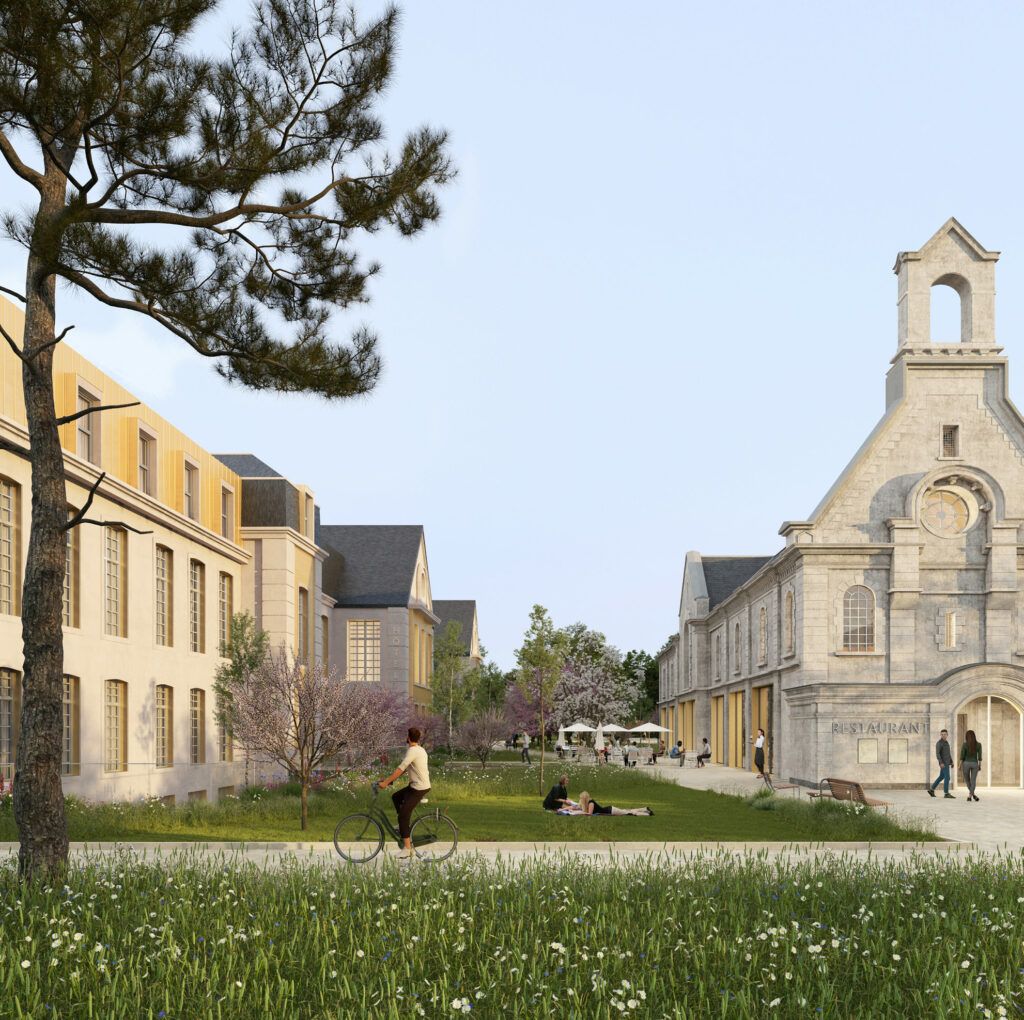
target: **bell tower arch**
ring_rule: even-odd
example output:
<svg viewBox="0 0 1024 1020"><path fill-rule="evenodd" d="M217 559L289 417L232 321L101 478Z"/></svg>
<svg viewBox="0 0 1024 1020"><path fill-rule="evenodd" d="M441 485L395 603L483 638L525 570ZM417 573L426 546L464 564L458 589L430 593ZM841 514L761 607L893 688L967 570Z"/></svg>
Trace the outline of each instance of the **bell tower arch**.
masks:
<svg viewBox="0 0 1024 1020"><path fill-rule="evenodd" d="M960 298L960 344L974 348L982 347L991 349L995 343L995 265L1000 253L985 250L955 218L951 218L917 251L899 252L894 268L898 281L898 350L926 350L937 346L948 348L950 344L932 336L931 311L932 287L939 286L951 287Z"/></svg>

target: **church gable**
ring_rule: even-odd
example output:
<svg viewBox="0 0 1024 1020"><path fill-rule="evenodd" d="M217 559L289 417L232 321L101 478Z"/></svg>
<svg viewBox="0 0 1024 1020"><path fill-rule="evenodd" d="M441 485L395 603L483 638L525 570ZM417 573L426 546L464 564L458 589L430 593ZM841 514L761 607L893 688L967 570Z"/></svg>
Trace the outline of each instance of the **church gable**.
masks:
<svg viewBox="0 0 1024 1020"><path fill-rule="evenodd" d="M783 527L792 542L800 529L801 541L836 543L891 542L889 521L915 515L917 509L909 504L923 479L946 470L988 477L998 495L997 519L1024 518L1024 420L1006 397L1006 361L994 344L994 263L999 254L987 251L952 218L917 252L900 252L895 269L900 279L899 347L887 383L889 405L885 415L805 524ZM934 345L929 338L929 303L933 286L951 286L961 295L962 341Z"/></svg>

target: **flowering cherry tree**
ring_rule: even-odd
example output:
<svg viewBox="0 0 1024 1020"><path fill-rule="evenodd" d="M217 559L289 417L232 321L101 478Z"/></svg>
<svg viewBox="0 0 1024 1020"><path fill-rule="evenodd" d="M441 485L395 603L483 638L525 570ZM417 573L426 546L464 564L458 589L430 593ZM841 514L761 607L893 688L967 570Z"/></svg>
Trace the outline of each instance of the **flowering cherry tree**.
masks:
<svg viewBox="0 0 1024 1020"><path fill-rule="evenodd" d="M301 785L301 829L308 828L308 792L315 772L339 757L350 767L366 767L399 741L401 728L409 709L402 699L382 685L340 680L319 662L305 664L280 655L271 655L232 685L230 702L224 708L232 733L251 757L267 760L284 768Z"/></svg>
<svg viewBox="0 0 1024 1020"><path fill-rule="evenodd" d="M635 677L625 677L617 670L602 662L568 662L556 687L554 699L554 714L560 727L580 720L594 727L603 722L617 722L631 717L634 706L641 693L639 683Z"/></svg>

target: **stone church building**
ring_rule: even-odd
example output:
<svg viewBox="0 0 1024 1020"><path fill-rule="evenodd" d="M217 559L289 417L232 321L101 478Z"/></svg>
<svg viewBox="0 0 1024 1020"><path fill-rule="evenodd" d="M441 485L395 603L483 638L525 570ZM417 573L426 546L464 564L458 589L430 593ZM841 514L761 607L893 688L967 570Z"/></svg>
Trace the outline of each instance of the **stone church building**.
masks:
<svg viewBox="0 0 1024 1020"><path fill-rule="evenodd" d="M679 610L679 631L660 655L662 721L689 750L709 736L715 761L738 768L753 768L752 734L766 730L769 769L777 778L811 785L828 776L854 779L875 787L921 786L935 773L933 748L940 729L948 728L955 755L967 729L973 729L984 749L979 786L1024 786L1024 418L1008 397L1007 362L995 340L995 266L999 253L984 249L955 219L950 219L920 250L899 252L894 269L898 279L898 347L887 375L885 414L807 520L783 522L784 547L772 557L686 556ZM932 342L930 325L931 293L934 286L951 287L960 297L960 342Z"/></svg>

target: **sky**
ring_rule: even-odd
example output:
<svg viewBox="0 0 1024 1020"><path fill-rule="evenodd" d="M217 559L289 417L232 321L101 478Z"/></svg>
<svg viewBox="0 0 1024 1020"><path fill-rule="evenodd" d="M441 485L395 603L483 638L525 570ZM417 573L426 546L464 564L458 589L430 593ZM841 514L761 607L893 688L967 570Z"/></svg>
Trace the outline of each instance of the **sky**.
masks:
<svg viewBox="0 0 1024 1020"><path fill-rule="evenodd" d="M57 325L76 324L72 344L211 451L254 453L294 481L313 488L325 523L424 524L434 599L477 599L481 639L496 662L509 669L534 602L546 606L559 626L582 620L622 649L656 650L675 629L684 553L767 555L779 550L781 521L806 518L883 413L885 372L896 347L896 253L920 247L952 214L987 248L1005 252L997 266L997 336L1011 362L1011 398L1024 405L1024 224L1020 103L1024 6L1011 4L674 2L407 0L394 79L381 107L392 145L421 123L448 129L459 178L442 193L443 219L413 240L376 235L362 248L384 263L367 305L337 316L339 336L364 323L378 332L386 370L371 396L334 405L303 397L270 397L227 386L177 339L130 313L116 313L62 290ZM197 42L215 51L250 10L244 0L224 0ZM17 287L24 274L23 253L5 242L0 245L0 283ZM4 175L5 205L29 198ZM942 323L956 310L943 304L934 311Z"/></svg>

